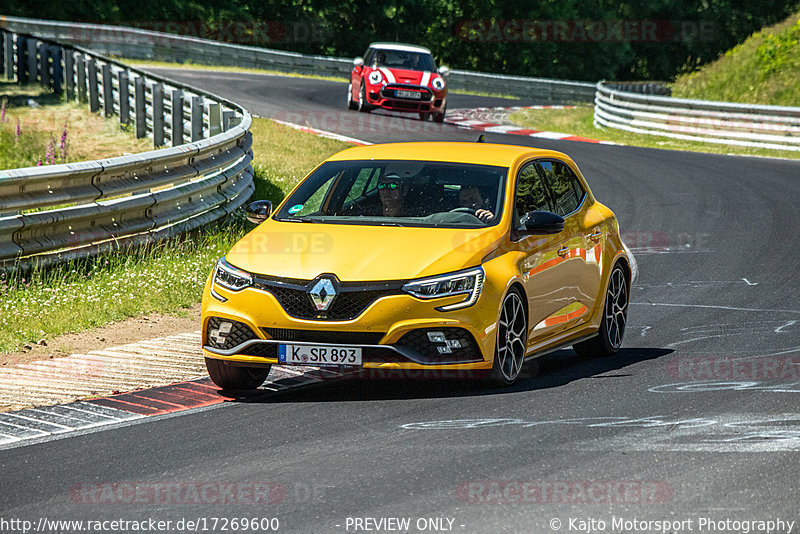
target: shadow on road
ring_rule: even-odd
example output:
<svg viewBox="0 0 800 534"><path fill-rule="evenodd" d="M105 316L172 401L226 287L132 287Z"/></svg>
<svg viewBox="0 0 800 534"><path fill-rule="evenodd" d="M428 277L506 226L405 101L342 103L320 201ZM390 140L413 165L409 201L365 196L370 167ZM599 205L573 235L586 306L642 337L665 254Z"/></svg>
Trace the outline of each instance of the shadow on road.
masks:
<svg viewBox="0 0 800 534"><path fill-rule="evenodd" d="M425 398L447 398L467 396L495 395L560 387L576 380L618 378L632 376L623 369L633 364L662 357L673 353L673 349L649 348L624 348L612 358L592 359L582 358L569 349L557 351L528 362L523 369L520 379L514 386L505 388L493 386L484 381L473 379L449 379L433 378L409 379L407 374L398 374L396 379L381 373L377 378L356 374L351 377L338 378L314 387L288 390L279 394L238 399L248 402L266 402L271 403L380 400L395 400Z"/></svg>

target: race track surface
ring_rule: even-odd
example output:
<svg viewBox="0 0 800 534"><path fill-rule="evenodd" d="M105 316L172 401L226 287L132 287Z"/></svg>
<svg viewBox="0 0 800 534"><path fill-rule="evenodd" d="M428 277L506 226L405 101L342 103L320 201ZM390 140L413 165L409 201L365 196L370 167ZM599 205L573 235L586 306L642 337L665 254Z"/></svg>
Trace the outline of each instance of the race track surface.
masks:
<svg viewBox="0 0 800 534"><path fill-rule="evenodd" d="M688 521L695 532L703 520L794 520L797 530L800 469L800 292L797 235L800 229L800 162L691 153L486 134L486 140L555 149L568 153L581 168L597 198L617 213L623 236L638 261L639 276L633 288L625 343L617 358L585 360L566 349L540 359L541 374L502 391L471 383L344 379L246 402L232 402L62 439L0 451L1 517L79 519L279 517L281 532L552 532L555 525L568 532L570 519L603 520L610 533L613 518ZM345 83L259 75L159 70L168 75L239 102L255 114L300 123L376 143L413 140L475 140L477 132L401 117L345 110ZM205 498L200 505L189 494L201 483L270 483L278 495L268 503ZM130 482L152 491L154 483L182 487L170 498L127 499L112 489ZM451 95L450 108L543 104L539 102ZM374 529L354 519L410 518L407 530Z"/></svg>

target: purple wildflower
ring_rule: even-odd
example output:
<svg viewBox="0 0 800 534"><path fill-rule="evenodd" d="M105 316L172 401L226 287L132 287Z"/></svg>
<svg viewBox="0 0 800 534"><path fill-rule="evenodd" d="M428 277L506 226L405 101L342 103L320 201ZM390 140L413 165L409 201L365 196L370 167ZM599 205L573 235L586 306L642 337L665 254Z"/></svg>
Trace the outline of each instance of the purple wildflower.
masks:
<svg viewBox="0 0 800 534"><path fill-rule="evenodd" d="M18 142L20 134L20 123L19 118L16 119L15 138L15 143Z"/></svg>
<svg viewBox="0 0 800 534"><path fill-rule="evenodd" d="M42 166L42 159L40 155L39 158L36 166L38 166L36 167Z"/></svg>
<svg viewBox="0 0 800 534"><path fill-rule="evenodd" d="M3 100L2 105L0 108L0 122L4 123L7 122L6 115L6 111L5 100Z"/></svg>
<svg viewBox="0 0 800 534"><path fill-rule="evenodd" d="M46 152L46 163L49 165L55 164L55 139L51 133L50 138Z"/></svg>
<svg viewBox="0 0 800 534"><path fill-rule="evenodd" d="M63 131L61 136L60 143L60 159L64 162L66 161L67 151L67 123L65 122Z"/></svg>

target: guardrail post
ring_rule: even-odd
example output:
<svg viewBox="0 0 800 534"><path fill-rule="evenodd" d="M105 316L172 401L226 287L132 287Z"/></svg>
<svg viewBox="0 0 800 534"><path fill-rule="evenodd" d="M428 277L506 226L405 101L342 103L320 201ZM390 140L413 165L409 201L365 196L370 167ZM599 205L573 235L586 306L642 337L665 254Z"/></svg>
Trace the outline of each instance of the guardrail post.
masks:
<svg viewBox="0 0 800 534"><path fill-rule="evenodd" d="M37 71L38 64L37 59L37 54L38 42L34 39L28 39L26 43L27 45L28 74L28 83L34 83L38 80Z"/></svg>
<svg viewBox="0 0 800 534"><path fill-rule="evenodd" d="M162 83L154 83L152 87L153 138L154 147L158 147L164 145L164 89Z"/></svg>
<svg viewBox="0 0 800 534"><path fill-rule="evenodd" d="M98 88L98 75L96 62L94 58L90 58L86 61L87 65L87 78L89 97L89 106L91 112L98 112L100 108Z"/></svg>
<svg viewBox="0 0 800 534"><path fill-rule="evenodd" d="M17 66L17 81L20 85L26 83L28 79L26 67L27 63L26 57L27 49L27 38L18 35L16 41L17 49L16 47L17 58L16 62Z"/></svg>
<svg viewBox="0 0 800 534"><path fill-rule="evenodd" d="M231 110L222 110L222 127L223 131L226 131L232 127L232 121L235 116L235 112Z"/></svg>
<svg viewBox="0 0 800 534"><path fill-rule="evenodd" d="M39 47L38 68L38 77L42 86L46 87L50 87L50 68L49 64L50 46L46 43L42 42Z"/></svg>
<svg viewBox="0 0 800 534"><path fill-rule="evenodd" d="M64 76L63 74L62 57L64 50L60 47L53 47L51 50L53 78L52 79L52 86L56 95L61 95L63 90L63 81Z"/></svg>
<svg viewBox="0 0 800 534"><path fill-rule="evenodd" d="M141 138L146 136L146 118L145 95L145 87L144 80L141 76L137 76L135 83L135 117L136 137Z"/></svg>
<svg viewBox="0 0 800 534"><path fill-rule="evenodd" d="M102 77L103 99L103 107L104 115L107 119L112 116L114 111L113 106L113 85L111 77L111 67L108 63L102 64Z"/></svg>
<svg viewBox="0 0 800 534"><path fill-rule="evenodd" d="M203 115L203 104L202 97L198 96L191 96L191 142L197 141L203 138L203 124L204 120Z"/></svg>
<svg viewBox="0 0 800 534"><path fill-rule="evenodd" d="M76 61L77 67L77 80L78 78L77 86L78 98L80 102L86 102L87 98L87 67L84 55L83 54L79 54Z"/></svg>
<svg viewBox="0 0 800 534"><path fill-rule="evenodd" d="M171 132L172 146L174 147L183 144L184 127L183 106L184 101L183 97L183 93L181 89L174 89L171 93Z"/></svg>
<svg viewBox="0 0 800 534"><path fill-rule="evenodd" d="M213 136L218 134L222 132L221 121L221 107L219 103L213 102L208 103L209 123L209 136Z"/></svg>
<svg viewBox="0 0 800 534"><path fill-rule="evenodd" d="M13 47L13 35L9 32L3 32L3 55L4 73L6 79L14 79Z"/></svg>
<svg viewBox="0 0 800 534"><path fill-rule="evenodd" d="M130 119L129 92L129 79L127 71L122 70L118 72L119 98L119 120L121 129L126 129L129 123Z"/></svg>
<svg viewBox="0 0 800 534"><path fill-rule="evenodd" d="M74 100L76 96L75 91L75 59L72 50L64 49L65 84L66 100Z"/></svg>

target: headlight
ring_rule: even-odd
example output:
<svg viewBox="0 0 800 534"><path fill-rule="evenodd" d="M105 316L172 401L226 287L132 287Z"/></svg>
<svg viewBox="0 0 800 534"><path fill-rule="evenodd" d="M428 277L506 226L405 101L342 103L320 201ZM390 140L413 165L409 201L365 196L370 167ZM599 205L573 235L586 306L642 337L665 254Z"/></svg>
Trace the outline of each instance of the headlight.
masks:
<svg viewBox="0 0 800 534"><path fill-rule="evenodd" d="M228 263L223 256L216 264L213 281L217 285L233 291L238 291L244 289L252 284L252 274L237 268Z"/></svg>
<svg viewBox="0 0 800 534"><path fill-rule="evenodd" d="M403 290L416 297L424 300L464 294L464 300L460 302L435 308L440 311L449 311L468 307L474 304L480 295L485 275L482 266L468 270L440 276L411 281L404 286Z"/></svg>
<svg viewBox="0 0 800 534"><path fill-rule="evenodd" d="M373 71L369 74L368 78L370 83L374 85L382 83L383 79L383 78L382 74L378 71Z"/></svg>
<svg viewBox="0 0 800 534"><path fill-rule="evenodd" d="M433 88L439 91L440 91L445 88L445 83L443 79L443 78L437 76L433 79L432 84Z"/></svg>

